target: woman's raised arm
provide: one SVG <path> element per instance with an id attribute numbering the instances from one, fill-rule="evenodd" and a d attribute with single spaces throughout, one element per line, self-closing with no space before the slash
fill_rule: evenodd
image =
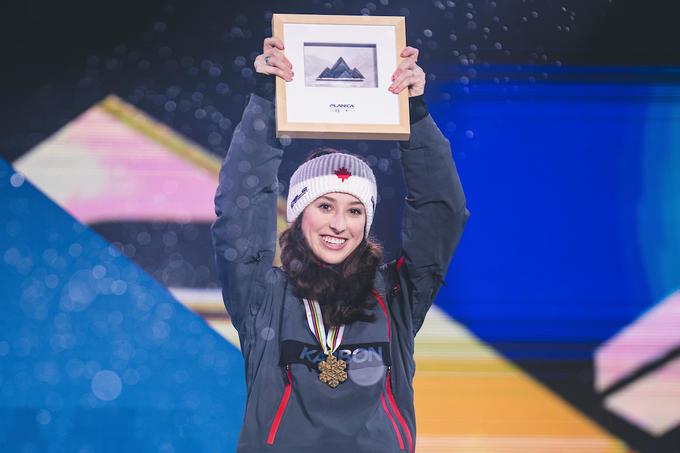
<path id="1" fill-rule="evenodd" d="M 244 327 L 244 322 L 249 314 L 255 314 L 264 297 L 266 273 L 271 270 L 276 248 L 276 232 L 278 173 L 283 153 L 282 149 L 276 147 L 273 102 L 252 94 L 246 107 L 241 120 L 234 132 L 230 146 L 222 165 L 215 200 L 216 220 L 212 227 L 212 234 L 218 274 L 222 284 L 223 299 L 235 327 L 241 334 Z M 255 69 L 261 74 L 274 74 L 275 63 L 282 65 L 287 61 L 280 51 L 283 47 L 280 41 L 268 37 L 264 43 L 263 53 L 255 60 Z"/>
<path id="2" fill-rule="evenodd" d="M 396 263 L 397 272 L 410 307 L 413 335 L 419 330 L 443 280 L 469 215 L 461 183 L 453 159 L 450 145 L 428 113 L 422 95 L 425 83 L 425 74 L 416 63 L 419 51 L 407 47 L 401 55 L 406 58 L 395 73 L 395 94 L 408 87 L 410 96 L 411 134 L 409 140 L 399 144 L 401 161 L 407 193 L 404 209 L 402 231 L 402 254 Z"/>

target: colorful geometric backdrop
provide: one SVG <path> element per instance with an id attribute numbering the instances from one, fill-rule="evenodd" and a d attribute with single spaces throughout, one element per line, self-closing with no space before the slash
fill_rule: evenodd
<path id="1" fill-rule="evenodd" d="M 416 408 L 418 416 L 418 452 L 680 452 L 680 117 L 680 78 L 676 68 L 545 64 L 517 65 L 457 63 L 423 63 L 429 73 L 427 98 L 430 111 L 452 145 L 472 216 L 438 298 L 416 340 Z M 22 151 L 9 150 L 0 161 L 0 452 L 234 451 L 245 404 L 244 370 L 237 337 L 223 306 L 213 263 L 209 228 L 219 166 L 249 85 L 232 82 L 228 70 L 248 81 L 244 56 L 229 65 L 183 59 L 179 51 L 175 62 L 181 71 L 166 90 L 152 90 L 153 82 L 130 82 L 130 91 L 111 89 L 71 117 L 61 115 L 61 128 Z M 403 187 L 394 144 L 378 142 L 330 142 L 366 156 L 377 175 L 380 192 L 375 231 L 384 242 L 388 259 L 396 253 Z M 286 141 L 281 178 L 284 190 L 290 173 L 316 141 Z M 195 128 L 174 124 L 174 112 L 184 109 L 196 120 Z M 206 146 L 188 139 L 208 122 Z M 105 71 L 111 61 L 91 58 L 87 70 Z M 128 49 L 123 50 L 138 72 L 143 71 Z M 211 83 L 191 81 L 202 71 Z M 280 206 L 279 228 L 286 227 Z M 228 43 L 239 34 L 232 27 Z"/>

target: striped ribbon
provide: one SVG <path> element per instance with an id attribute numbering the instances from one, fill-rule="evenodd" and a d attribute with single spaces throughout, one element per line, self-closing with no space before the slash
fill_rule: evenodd
<path id="1" fill-rule="evenodd" d="M 307 317 L 308 325 L 310 329 L 321 346 L 325 355 L 329 355 L 336 351 L 342 341 L 345 326 L 343 324 L 339 327 L 332 327 L 327 334 L 324 327 L 322 313 L 318 302 L 305 299 L 303 299 Z"/>

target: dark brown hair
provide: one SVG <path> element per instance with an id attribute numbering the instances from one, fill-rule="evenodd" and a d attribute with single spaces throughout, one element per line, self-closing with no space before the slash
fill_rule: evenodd
<path id="1" fill-rule="evenodd" d="M 373 287 L 373 281 L 382 257 L 382 246 L 371 238 L 364 238 L 352 253 L 341 263 L 334 265 L 328 265 L 317 258 L 306 242 L 301 227 L 303 212 L 287 230 L 283 231 L 279 239 L 282 265 L 292 283 L 296 297 L 316 300 L 321 306 L 325 324 L 332 326 L 338 326 L 344 324 L 350 324 L 355 321 L 373 321 L 376 316 L 369 310 L 375 303 L 371 294 Z M 309 160 L 327 154 L 339 152 L 331 148 L 318 148 L 306 159 Z"/>

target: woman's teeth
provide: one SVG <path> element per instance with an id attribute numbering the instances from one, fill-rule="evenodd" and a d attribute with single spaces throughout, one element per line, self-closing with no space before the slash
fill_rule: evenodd
<path id="1" fill-rule="evenodd" d="M 328 243 L 333 244 L 343 244 L 346 240 L 347 239 L 336 238 L 328 236 L 323 236 L 323 240 Z"/>

